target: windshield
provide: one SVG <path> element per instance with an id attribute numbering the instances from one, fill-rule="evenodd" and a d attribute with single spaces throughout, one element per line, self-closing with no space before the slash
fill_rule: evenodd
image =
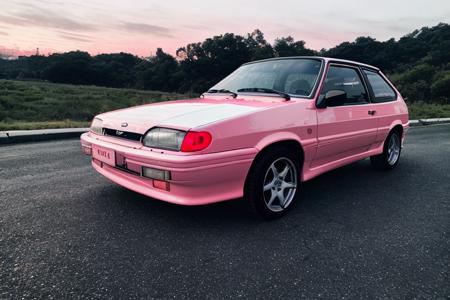
<path id="1" fill-rule="evenodd" d="M 216 91 L 227 91 L 235 93 L 242 89 L 248 91 L 260 89 L 273 90 L 291 95 L 295 97 L 306 97 L 310 95 L 316 83 L 321 67 L 321 61 L 313 59 L 282 59 L 278 60 L 273 60 L 265 61 L 243 65 L 210 89 Z"/>

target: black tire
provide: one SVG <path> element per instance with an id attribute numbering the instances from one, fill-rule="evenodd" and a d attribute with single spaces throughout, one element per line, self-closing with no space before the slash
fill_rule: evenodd
<path id="1" fill-rule="evenodd" d="M 401 151 L 401 134 L 400 130 L 394 129 L 389 134 L 384 143 L 383 149 L 383 153 L 379 155 L 373 156 L 370 157 L 371 163 L 374 168 L 378 170 L 390 170 L 394 168 L 398 165 L 400 159 Z M 398 144 L 398 155 L 394 162 L 390 157 L 389 146 L 390 148 L 390 142 L 395 138 Z"/>
<path id="2" fill-rule="evenodd" d="M 280 146 L 266 150 L 257 157 L 252 166 L 247 177 L 244 189 L 244 198 L 251 212 L 260 219 L 269 220 L 278 218 L 286 214 L 294 205 L 297 201 L 301 181 L 300 178 L 300 170 L 301 162 L 298 153 L 294 153 L 290 148 Z M 271 167 L 273 163 L 281 169 L 284 169 L 283 163 L 289 164 L 291 160 L 294 172 L 290 169 L 281 182 L 277 187 L 275 178 L 271 179 L 267 176 L 271 171 L 274 178 L 275 176 Z M 277 196 L 272 202 L 276 204 L 271 205 L 275 207 L 278 200 L 280 211 L 275 211 L 269 208 L 266 202 L 268 193 L 284 193 L 281 197 L 287 194 L 291 200 L 287 200 L 287 205 L 282 208 L 281 201 Z M 263 191 L 267 179 L 276 186 L 267 191 Z M 296 188 L 288 187 L 282 188 L 282 184 L 290 184 L 284 181 L 296 182 Z M 282 171 L 278 175 L 282 176 Z"/>

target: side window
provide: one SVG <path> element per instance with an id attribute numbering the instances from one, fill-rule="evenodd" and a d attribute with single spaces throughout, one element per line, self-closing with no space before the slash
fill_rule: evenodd
<path id="1" fill-rule="evenodd" d="M 393 101 L 397 98 L 395 92 L 379 73 L 367 70 L 363 70 L 366 75 L 369 83 L 372 88 L 374 95 L 373 102 L 377 103 L 384 102 Z"/>
<path id="2" fill-rule="evenodd" d="M 357 69 L 351 67 L 339 66 L 331 65 L 326 76 L 321 94 L 321 97 L 325 97 L 326 93 L 330 91 L 337 91 L 335 90 L 346 92 L 338 101 L 334 101 L 327 106 L 335 106 L 348 105 L 363 104 L 368 103 L 368 95 L 364 86 L 360 75 Z"/>

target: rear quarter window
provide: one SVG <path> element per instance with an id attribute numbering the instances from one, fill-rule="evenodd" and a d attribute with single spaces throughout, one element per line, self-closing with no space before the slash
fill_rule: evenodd
<path id="1" fill-rule="evenodd" d="M 379 73 L 367 70 L 364 70 L 365 75 L 367 76 L 368 82 L 372 89 L 374 96 L 373 102 L 378 103 L 384 102 L 395 101 L 397 98 L 396 92 L 392 88 L 386 81 Z"/>

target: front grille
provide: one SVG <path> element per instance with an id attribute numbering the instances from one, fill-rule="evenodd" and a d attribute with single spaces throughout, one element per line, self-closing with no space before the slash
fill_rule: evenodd
<path id="1" fill-rule="evenodd" d="M 107 136 L 112 136 L 125 139 L 136 141 L 140 141 L 142 137 L 142 135 L 137 133 L 130 132 L 113 129 L 107 128 L 103 128 L 103 134 Z"/>

